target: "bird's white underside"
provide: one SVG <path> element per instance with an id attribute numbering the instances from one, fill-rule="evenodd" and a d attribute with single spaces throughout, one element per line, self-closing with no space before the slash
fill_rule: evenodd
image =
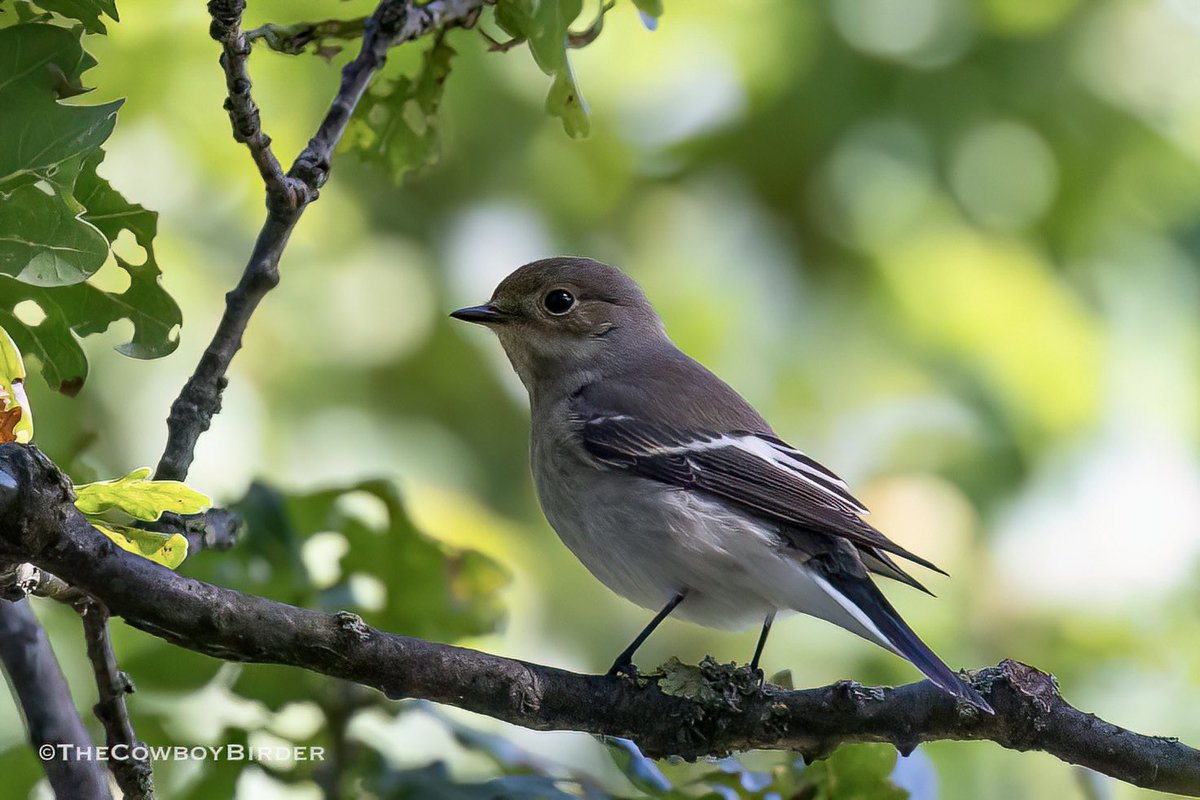
<path id="1" fill-rule="evenodd" d="M 768 613 L 794 611 L 822 618 L 893 651 L 894 647 L 864 613 L 788 550 L 772 525 L 693 492 L 669 487 L 651 480 L 603 470 L 578 483 L 561 479 L 575 471 L 553 469 L 553 455 L 541 463 L 535 446 L 535 477 L 543 509 L 560 538 L 597 579 L 620 595 L 649 610 L 657 611 L 677 592 L 686 589 L 689 595 L 672 616 L 715 628 L 740 629 L 760 624 Z M 559 479 L 548 480 L 553 471 Z"/>

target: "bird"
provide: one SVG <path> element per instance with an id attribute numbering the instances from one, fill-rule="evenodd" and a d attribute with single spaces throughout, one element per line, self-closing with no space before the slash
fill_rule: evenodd
<path id="1" fill-rule="evenodd" d="M 615 593 L 657 614 L 613 663 L 608 675 L 631 672 L 635 651 L 669 615 L 709 627 L 736 630 L 762 623 L 750 668 L 756 672 L 776 614 L 798 612 L 826 620 L 908 660 L 936 686 L 983 712 L 994 713 L 982 696 L 952 670 L 917 636 L 871 579 L 875 574 L 930 593 L 898 563 L 898 559 L 946 574 L 939 567 L 894 542 L 862 519 L 868 511 L 835 473 L 784 441 L 739 393 L 675 345 L 641 287 L 620 269 L 585 257 L 553 257 L 523 265 L 503 280 L 486 303 L 452 311 L 450 317 L 491 328 L 527 391 L 531 410 L 530 462 L 539 503 L 553 530 L 591 574 Z"/>

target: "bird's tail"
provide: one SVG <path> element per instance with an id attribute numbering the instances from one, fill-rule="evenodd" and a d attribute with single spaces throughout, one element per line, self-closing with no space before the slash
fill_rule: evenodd
<path id="1" fill-rule="evenodd" d="M 988 713 L 994 713 L 993 709 L 975 689 L 966 683 L 937 656 L 911 629 L 879 589 L 867 578 L 826 575 L 818 579 L 823 589 L 870 634 L 869 638 L 907 659 L 938 687 Z"/>

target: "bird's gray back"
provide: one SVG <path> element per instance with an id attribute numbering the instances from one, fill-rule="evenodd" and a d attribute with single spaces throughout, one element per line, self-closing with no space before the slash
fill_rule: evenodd
<path id="1" fill-rule="evenodd" d="M 619 414 L 633 411 L 646 422 L 684 430 L 723 433 L 735 431 L 773 435 L 772 429 L 753 407 L 732 388 L 705 367 L 667 342 L 662 346 L 647 350 L 606 372 L 605 379 L 581 386 L 574 393 L 572 403 L 575 413 L 594 411 L 609 414 Z"/>

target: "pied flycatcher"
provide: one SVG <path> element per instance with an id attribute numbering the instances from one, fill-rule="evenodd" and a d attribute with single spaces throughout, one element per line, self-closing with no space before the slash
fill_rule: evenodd
<path id="1" fill-rule="evenodd" d="M 588 259 L 562 257 L 526 264 L 504 280 L 486 304 L 457 310 L 450 316 L 493 329 L 531 398 L 531 464 L 541 507 L 557 534 L 594 576 L 620 595 L 658 614 L 613 664 L 610 675 L 631 665 L 634 651 L 669 613 L 711 627 L 737 629 L 762 621 L 762 631 L 750 666 L 756 670 L 773 619 L 779 611 L 797 611 L 830 621 L 909 660 L 937 686 L 986 712 L 991 707 L 917 637 L 870 578 L 871 572 L 928 591 L 896 563 L 896 557 L 936 570 L 934 565 L 893 542 L 861 518 L 867 511 L 837 475 L 783 441 L 738 393 L 675 346 L 640 287 L 620 270 Z"/>

